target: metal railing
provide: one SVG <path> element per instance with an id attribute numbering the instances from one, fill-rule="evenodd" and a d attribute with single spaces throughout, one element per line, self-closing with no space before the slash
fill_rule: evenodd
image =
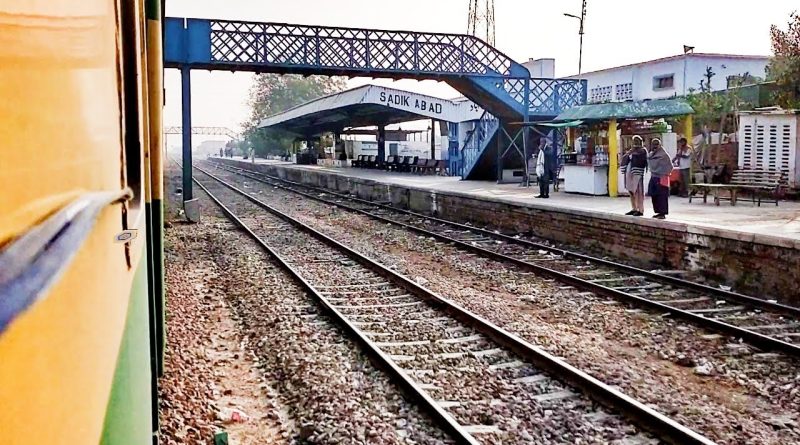
<path id="1" fill-rule="evenodd" d="M 481 155 L 492 138 L 499 128 L 500 123 L 498 119 L 488 112 L 484 112 L 473 131 L 468 137 L 461 152 L 462 154 L 462 178 L 466 178 L 479 160 Z"/>

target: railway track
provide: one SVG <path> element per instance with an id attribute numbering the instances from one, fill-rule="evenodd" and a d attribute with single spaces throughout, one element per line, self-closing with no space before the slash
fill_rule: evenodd
<path id="1" fill-rule="evenodd" d="M 237 225 L 247 232 L 313 295 L 338 323 L 361 344 L 374 362 L 388 373 L 459 443 L 600 443 L 647 444 L 661 441 L 676 444 L 709 444 L 713 442 L 528 343 L 294 219 L 208 172 L 199 169 L 203 181 L 195 180 Z"/>
<path id="2" fill-rule="evenodd" d="M 538 241 L 445 220 L 327 190 L 300 184 L 261 173 L 212 162 L 215 167 L 257 181 L 413 231 L 497 260 L 508 262 L 582 290 L 675 316 L 704 328 L 741 339 L 761 349 L 800 357 L 800 309 L 702 284 L 563 249 Z"/>

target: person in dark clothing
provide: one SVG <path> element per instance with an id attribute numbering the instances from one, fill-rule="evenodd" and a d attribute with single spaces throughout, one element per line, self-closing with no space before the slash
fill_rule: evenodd
<path id="1" fill-rule="evenodd" d="M 668 154 L 661 145 L 660 139 L 653 139 L 651 142 L 651 148 L 648 157 L 648 166 L 651 172 L 651 178 L 648 187 L 648 191 L 651 196 L 655 214 L 653 218 L 660 219 L 664 219 L 668 213 L 668 202 L 670 191 L 670 175 L 673 169 L 673 165 Z"/>
<path id="2" fill-rule="evenodd" d="M 549 182 L 554 179 L 556 167 L 554 149 L 550 143 L 546 138 L 542 138 L 540 141 L 539 153 L 537 159 L 536 168 L 540 191 L 540 194 L 535 197 L 537 198 L 549 198 Z"/>

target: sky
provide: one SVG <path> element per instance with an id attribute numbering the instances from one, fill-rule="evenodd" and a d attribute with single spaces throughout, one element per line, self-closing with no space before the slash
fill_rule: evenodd
<path id="1" fill-rule="evenodd" d="M 785 28 L 791 12 L 800 9 L 799 0 L 763 0 L 759 2 L 742 2 L 727 0 L 675 0 L 656 2 L 641 0 L 588 0 L 583 53 L 583 72 L 681 54 L 684 43 L 696 47 L 696 52 L 770 55 L 769 29 L 773 23 Z M 226 19 L 451 33 L 466 33 L 469 0 L 166 0 L 166 16 Z M 562 16 L 566 12 L 579 15 L 581 0 L 495 0 L 496 47 L 521 64 L 531 58 L 556 58 L 556 76 L 576 75 L 578 68 L 578 20 Z M 192 71 L 193 126 L 226 126 L 237 130 L 250 113 L 246 101 L 253 74 L 222 72 Z M 445 84 L 431 81 L 371 79 L 355 78 L 347 83 L 352 87 L 372 83 L 448 98 L 458 96 L 457 92 Z M 164 125 L 180 125 L 180 75 L 175 69 L 165 72 L 166 102 Z M 177 144 L 178 140 L 169 139 L 168 144 Z"/>

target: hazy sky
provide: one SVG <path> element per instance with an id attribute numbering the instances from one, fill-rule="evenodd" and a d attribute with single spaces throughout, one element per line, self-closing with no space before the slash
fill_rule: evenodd
<path id="1" fill-rule="evenodd" d="M 770 55 L 769 28 L 771 24 L 786 26 L 790 12 L 800 9 L 799 0 L 763 0 L 759 2 L 743 2 L 732 0 L 674 0 L 658 2 L 642 0 L 589 0 L 584 45 L 583 70 L 587 71 L 643 61 L 681 53 L 683 43 L 695 46 L 697 52 L 707 52 Z M 466 31 L 468 0 L 195 0 L 166 0 L 166 16 L 235 19 L 321 25 L 461 33 Z M 556 59 L 556 76 L 577 74 L 578 56 L 578 21 L 562 16 L 564 12 L 579 13 L 580 0 L 541 1 L 533 0 L 495 0 L 496 30 L 496 47 L 521 63 L 531 58 L 551 57 Z M 198 126 L 225 126 L 236 128 L 248 115 L 246 101 L 252 75 L 244 73 L 192 71 L 193 125 Z M 352 79 L 350 85 L 355 86 L 371 82 L 443 97 L 452 97 L 458 94 L 444 84 L 431 81 Z M 180 76 L 176 70 L 166 70 L 165 125 L 180 125 Z"/>

